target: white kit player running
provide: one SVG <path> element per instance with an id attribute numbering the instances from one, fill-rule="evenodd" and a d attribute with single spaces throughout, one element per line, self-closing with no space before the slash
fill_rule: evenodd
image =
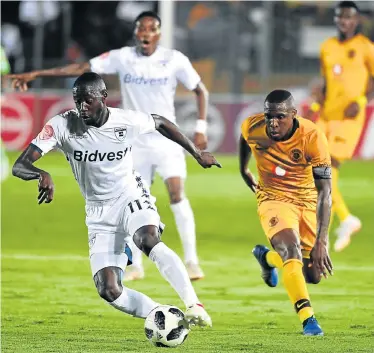
<path id="1" fill-rule="evenodd" d="M 52 149 L 59 149 L 64 153 L 70 164 L 75 178 L 86 201 L 86 220 L 89 236 L 89 252 L 92 275 L 99 295 L 116 309 L 136 317 L 145 318 L 158 304 L 142 293 L 122 287 L 123 270 L 131 259 L 131 252 L 126 246 L 130 239 L 154 262 L 161 274 L 171 285 L 186 305 L 186 316 L 190 323 L 202 326 L 211 326 L 211 319 L 200 303 L 188 276 L 187 271 L 180 258 L 159 239 L 163 226 L 156 208 L 152 201 L 148 188 L 142 182 L 142 178 L 133 170 L 132 153 L 132 143 L 138 136 L 158 131 L 183 147 L 205 168 L 220 165 L 210 153 L 201 151 L 171 122 L 159 115 L 106 107 L 107 92 L 104 81 L 98 74 L 91 72 L 81 75 L 75 82 L 73 92 L 76 110 L 71 110 L 52 118 L 16 161 L 13 167 L 13 175 L 25 180 L 39 180 L 39 204 L 52 202 L 54 195 L 54 185 L 49 173 L 35 167 L 33 163 Z"/>
<path id="2" fill-rule="evenodd" d="M 27 82 L 41 76 L 75 76 L 87 71 L 91 71 L 101 74 L 118 74 L 120 81 L 123 108 L 162 115 L 171 121 L 175 122 L 174 100 L 176 87 L 179 81 L 188 89 L 195 92 L 199 114 L 195 130 L 194 141 L 195 145 L 201 149 L 205 149 L 207 145 L 206 131 L 207 127 L 206 119 L 208 103 L 208 93 L 200 78 L 188 58 L 179 51 L 167 49 L 158 45 L 161 33 L 161 21 L 157 14 L 150 12 L 143 12 L 135 20 L 135 32 L 136 46 L 112 50 L 92 59 L 88 62 L 79 64 L 72 64 L 65 67 L 36 71 L 24 74 L 8 75 L 13 81 L 13 86 L 22 90 L 27 89 Z M 191 280 L 197 280 L 203 278 L 204 274 L 199 265 L 196 246 L 196 238 L 194 214 L 184 191 L 184 181 L 186 177 L 186 162 L 182 148 L 158 133 L 154 132 L 140 138 L 134 143 L 133 150 L 135 168 L 142 176 L 148 185 L 152 185 L 155 171 L 162 177 L 168 190 L 170 202 L 184 251 L 184 260 Z M 133 265 L 125 276 L 126 280 L 140 279 L 144 277 L 144 271 L 141 252 L 133 246 Z"/>

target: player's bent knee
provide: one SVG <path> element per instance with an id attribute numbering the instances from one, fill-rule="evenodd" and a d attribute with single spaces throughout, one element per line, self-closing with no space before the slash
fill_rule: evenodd
<path id="1" fill-rule="evenodd" d="M 302 256 L 299 239 L 297 235 L 293 229 L 285 229 L 274 235 L 271 240 L 271 243 L 274 249 L 281 257 L 284 262 L 288 260 L 295 259 L 302 260 Z"/>
<path id="2" fill-rule="evenodd" d="M 121 275 L 122 269 L 115 267 L 107 267 L 102 269 L 95 274 L 94 279 L 95 285 L 100 296 L 102 298 L 108 302 L 111 302 L 115 300 L 121 295 L 122 291 Z"/>
<path id="3" fill-rule="evenodd" d="M 134 242 L 137 247 L 146 255 L 149 256 L 149 254 L 155 245 L 159 243 L 160 241 L 159 231 L 157 227 L 153 225 L 148 225 L 150 226 L 144 226 L 138 229 L 135 233 L 133 237 Z"/>
<path id="4" fill-rule="evenodd" d="M 112 302 L 116 300 L 121 294 L 123 289 L 122 286 L 120 286 L 116 284 L 112 285 L 107 284 L 105 285 L 99 285 L 97 288 L 99 294 L 101 298 L 102 298 L 108 302 Z"/>
<path id="5" fill-rule="evenodd" d="M 179 188 L 177 189 L 169 190 L 169 199 L 171 204 L 176 204 L 182 201 L 183 200 L 183 196 L 182 192 Z"/>

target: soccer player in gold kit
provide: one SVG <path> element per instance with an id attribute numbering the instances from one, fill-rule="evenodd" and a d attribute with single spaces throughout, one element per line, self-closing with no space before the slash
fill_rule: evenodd
<path id="1" fill-rule="evenodd" d="M 332 265 L 328 252 L 328 232 L 331 208 L 331 163 L 326 136 L 314 123 L 297 115 L 294 100 L 290 92 L 283 90 L 275 90 L 268 95 L 265 101 L 264 113 L 248 117 L 243 123 L 240 141 L 240 172 L 247 185 L 256 195 L 258 206 L 258 213 L 263 229 L 275 252 L 262 245 L 257 245 L 252 252 L 262 267 L 262 278 L 269 287 L 275 287 L 278 282 L 277 268 L 283 268 L 283 282 L 292 303 L 303 325 L 303 333 L 308 336 L 323 335 L 323 331 L 315 318 L 306 283 L 319 283 L 322 274 L 326 277 L 328 273 L 332 274 Z M 255 157 L 259 179 L 258 184 L 247 167 L 251 154 Z"/>
<path id="2" fill-rule="evenodd" d="M 327 39 L 322 45 L 320 59 L 321 71 L 324 81 L 323 93 L 311 106 L 310 116 L 314 111 L 319 113 L 317 124 L 327 136 L 332 163 L 332 210 L 339 218 L 340 224 L 336 231 L 337 237 L 334 247 L 335 251 L 341 251 L 349 245 L 352 235 L 361 229 L 361 221 L 357 217 L 352 215 L 345 202 L 338 186 L 339 170 L 341 163 L 351 158 L 358 143 L 364 126 L 367 101 L 374 97 L 374 45 L 370 40 L 359 32 L 360 14 L 359 9 L 353 1 L 342 1 L 336 6 L 334 19 L 338 30 L 338 36 Z"/>

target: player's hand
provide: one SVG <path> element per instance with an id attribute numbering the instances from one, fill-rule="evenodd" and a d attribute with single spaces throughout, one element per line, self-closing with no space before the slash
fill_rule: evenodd
<path id="1" fill-rule="evenodd" d="M 253 174 L 248 170 L 244 171 L 246 172 L 242 172 L 242 176 L 245 182 L 250 189 L 255 193 L 258 186 L 257 182 Z"/>
<path id="2" fill-rule="evenodd" d="M 39 206 L 42 202 L 48 203 L 52 202 L 54 194 L 54 183 L 53 183 L 51 175 L 45 172 L 40 175 L 38 187 L 39 193 L 38 198 L 38 202 Z"/>
<path id="3" fill-rule="evenodd" d="M 329 257 L 327 244 L 326 244 L 319 240 L 317 240 L 310 254 L 311 265 L 315 267 L 318 272 L 319 273 L 323 274 L 324 277 L 327 278 L 327 272 L 331 275 L 333 275 L 333 266 L 330 257 Z"/>
<path id="4" fill-rule="evenodd" d="M 194 138 L 194 144 L 201 150 L 203 150 L 207 148 L 207 136 L 205 134 L 199 133 L 195 133 Z"/>
<path id="5" fill-rule="evenodd" d="M 200 156 L 196 158 L 197 162 L 204 168 L 209 168 L 213 166 L 217 166 L 219 168 L 223 167 L 221 165 L 211 153 L 207 152 L 201 152 L 201 154 Z"/>
<path id="6" fill-rule="evenodd" d="M 12 89 L 17 90 L 17 89 L 21 91 L 21 92 L 29 90 L 28 89 L 28 87 L 27 83 L 33 80 L 38 76 L 36 75 L 38 74 L 30 72 L 32 73 L 14 74 L 5 75 L 4 78 L 12 80 L 11 85 Z"/>
<path id="7" fill-rule="evenodd" d="M 345 117 L 351 119 L 351 118 L 355 118 L 358 114 L 360 110 L 360 105 L 356 102 L 351 102 L 346 108 L 344 112 Z"/>

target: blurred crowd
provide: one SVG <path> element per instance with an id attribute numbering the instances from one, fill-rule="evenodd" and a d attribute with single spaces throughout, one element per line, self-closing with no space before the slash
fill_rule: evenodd
<path id="1" fill-rule="evenodd" d="M 329 28 L 334 32 L 333 17 L 334 1 L 276 1 L 269 6 L 268 2 L 258 1 L 176 1 L 175 6 L 175 20 L 174 47 L 189 56 L 209 87 L 237 87 L 237 93 L 257 88 L 253 77 L 260 72 L 263 61 L 263 47 L 268 46 L 269 68 L 273 74 L 318 74 L 318 54 L 308 50 L 310 32 L 315 32 L 313 28 Z M 43 68 L 74 62 L 85 61 L 110 49 L 132 44 L 133 19 L 142 11 L 148 10 L 159 11 L 158 1 L 24 1 L 1 2 L 1 43 L 9 60 L 12 72 L 22 72 L 37 68 L 38 62 L 29 58 L 34 58 L 35 44 L 42 24 L 44 40 L 42 44 Z M 374 41 L 374 2 L 359 2 L 364 12 L 363 31 Z"/>

